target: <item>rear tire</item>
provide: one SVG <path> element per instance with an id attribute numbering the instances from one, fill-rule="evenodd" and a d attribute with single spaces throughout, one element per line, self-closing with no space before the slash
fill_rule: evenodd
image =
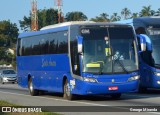
<path id="1" fill-rule="evenodd" d="M 121 97 L 121 93 L 114 93 L 116 94 L 111 94 L 112 99 L 119 99 Z"/>
<path id="2" fill-rule="evenodd" d="M 31 96 L 37 96 L 39 94 L 38 90 L 34 89 L 31 77 L 28 82 L 28 86 L 29 92 Z"/>
<path id="3" fill-rule="evenodd" d="M 63 98 L 68 99 L 66 100 L 71 100 L 75 99 L 75 95 L 71 94 L 71 92 L 69 84 L 67 79 L 66 79 L 63 85 Z"/>

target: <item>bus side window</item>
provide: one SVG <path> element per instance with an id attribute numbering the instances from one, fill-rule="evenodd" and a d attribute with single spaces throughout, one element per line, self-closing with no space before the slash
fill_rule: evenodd
<path id="1" fill-rule="evenodd" d="M 18 45 L 17 49 L 18 53 L 17 51 L 17 56 L 21 56 L 22 54 L 22 40 L 20 39 L 18 39 Z"/>

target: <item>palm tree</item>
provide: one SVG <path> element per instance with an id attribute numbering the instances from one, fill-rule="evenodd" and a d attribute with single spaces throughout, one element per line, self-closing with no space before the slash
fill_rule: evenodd
<path id="1" fill-rule="evenodd" d="M 155 16 L 160 16 L 160 9 L 159 7 L 158 11 L 155 12 Z"/>
<path id="2" fill-rule="evenodd" d="M 113 13 L 113 15 L 112 15 L 110 20 L 113 21 L 118 21 L 122 18 L 120 16 L 119 17 L 117 13 Z"/>
<path id="3" fill-rule="evenodd" d="M 100 14 L 100 16 L 103 20 L 108 22 L 109 21 L 109 17 L 108 19 L 109 15 L 107 13 L 104 13 Z"/>
<path id="4" fill-rule="evenodd" d="M 91 18 L 91 21 L 100 22 L 109 22 L 110 21 L 108 17 L 110 16 L 106 13 L 102 13 L 102 14 L 99 15 L 101 16 L 96 16 L 95 18 Z"/>
<path id="5" fill-rule="evenodd" d="M 148 6 L 143 6 L 143 8 L 140 13 L 140 15 L 141 17 L 146 16 L 152 16 L 156 13 L 155 12 L 154 10 L 151 10 L 151 6 L 150 5 Z"/>
<path id="6" fill-rule="evenodd" d="M 131 17 L 131 18 L 135 18 L 139 17 L 138 13 L 133 13 Z"/>
<path id="7" fill-rule="evenodd" d="M 131 11 L 127 8 L 123 8 L 125 9 L 122 9 L 121 14 L 124 18 L 125 19 L 126 19 L 131 15 Z"/>

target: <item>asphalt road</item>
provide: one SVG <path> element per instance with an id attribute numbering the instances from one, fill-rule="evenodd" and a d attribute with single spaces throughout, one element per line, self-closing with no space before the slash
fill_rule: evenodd
<path id="1" fill-rule="evenodd" d="M 28 89 L 25 89 L 20 87 L 16 84 L 7 84 L 1 85 L 0 83 L 0 100 L 5 100 L 11 103 L 12 103 L 25 106 L 56 106 L 74 107 L 73 109 L 76 111 L 79 106 L 84 108 L 87 111 L 86 108 L 86 107 L 91 111 L 95 111 L 97 107 L 99 109 L 107 106 L 109 108 L 106 108 L 115 111 L 122 111 L 127 109 L 125 108 L 132 108 L 129 106 L 133 106 L 137 108 L 135 109 L 139 109 L 138 105 L 139 106 L 160 106 L 160 90 L 150 90 L 146 93 L 145 94 L 133 93 L 123 94 L 120 99 L 116 100 L 111 99 L 110 96 L 79 96 L 81 97 L 74 101 L 70 101 L 63 99 L 61 94 L 53 93 L 46 93 L 39 96 L 35 96 L 35 97 L 29 95 Z M 115 114 L 130 115 L 135 114 L 135 112 L 111 112 L 113 113 L 107 112 L 99 112 L 101 113 L 93 112 L 85 112 L 83 109 L 83 108 L 79 108 L 80 110 L 79 112 L 60 112 L 60 113 L 68 115 L 76 114 L 79 115 L 92 114 L 90 115 L 105 114 Z M 153 115 L 154 114 L 160 114 L 159 112 L 136 112 L 136 115 L 137 114 L 144 115 L 149 114 Z M 96 107 L 91 107 L 91 106 L 95 106 Z"/>

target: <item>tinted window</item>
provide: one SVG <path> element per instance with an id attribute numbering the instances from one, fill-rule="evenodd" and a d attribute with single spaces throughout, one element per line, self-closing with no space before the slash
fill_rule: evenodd
<path id="1" fill-rule="evenodd" d="M 56 53 L 64 53 L 68 52 L 67 44 L 68 46 L 67 41 L 67 37 L 68 33 L 66 32 L 61 32 L 57 33 L 58 49 L 57 51 L 59 51 Z"/>
<path id="2" fill-rule="evenodd" d="M 31 55 L 35 55 L 52 54 L 56 54 L 67 53 L 68 51 L 68 35 L 67 31 L 62 31 L 64 32 L 60 32 L 48 34 L 35 36 L 24 38 L 22 40 L 22 55 L 24 56 Z M 19 45 L 18 47 L 20 47 Z"/>
<path id="3" fill-rule="evenodd" d="M 21 39 L 18 39 L 17 46 L 17 54 L 18 56 L 22 55 L 22 54 L 21 41 Z"/>

